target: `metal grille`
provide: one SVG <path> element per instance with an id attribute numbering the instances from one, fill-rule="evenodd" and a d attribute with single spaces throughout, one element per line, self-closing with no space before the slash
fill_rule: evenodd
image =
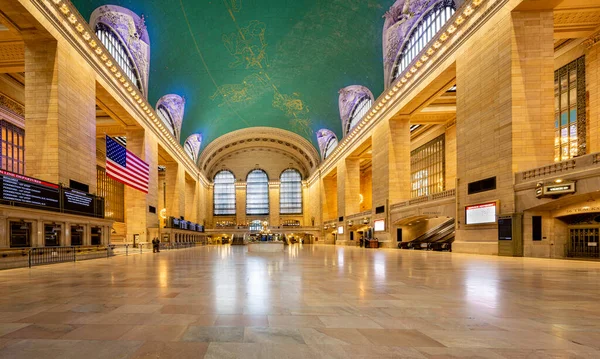
<path id="1" fill-rule="evenodd" d="M 585 141 L 586 137 L 585 94 L 585 57 L 584 56 L 555 71 L 554 81 L 555 139 L 555 155 L 554 160 L 557 162 L 569 159 L 586 153 L 586 145 Z"/>
<path id="2" fill-rule="evenodd" d="M 445 136 L 442 135 L 429 142 L 411 152 L 411 198 L 415 198 L 445 191 Z"/>
<path id="3" fill-rule="evenodd" d="M 302 213 L 302 180 L 301 175 L 296 169 L 287 169 L 281 174 L 280 181 L 280 214 L 298 214 Z"/>
<path id="4" fill-rule="evenodd" d="M 124 185 L 111 178 L 106 175 L 106 171 L 103 167 L 97 166 L 97 186 L 98 196 L 103 197 L 105 201 L 105 218 L 114 220 L 118 222 L 124 222 Z"/>
<path id="5" fill-rule="evenodd" d="M 25 174 L 24 143 L 24 130 L 6 121 L 0 120 L 1 139 L 0 143 L 1 147 L 1 168 L 5 170 L 21 174 Z"/>
<path id="6" fill-rule="evenodd" d="M 235 178 L 232 172 L 224 170 L 217 173 L 214 178 L 214 186 L 213 201 L 214 205 L 213 210 L 214 215 L 236 215 L 236 207 Z"/>
<path id="7" fill-rule="evenodd" d="M 268 177 L 265 171 L 257 169 L 250 172 L 247 177 L 246 208 L 246 215 L 269 215 L 269 200 Z"/>
<path id="8" fill-rule="evenodd" d="M 600 227 L 590 227 L 588 228 L 570 228 L 569 231 L 568 257 L 591 258 L 600 258 Z"/>

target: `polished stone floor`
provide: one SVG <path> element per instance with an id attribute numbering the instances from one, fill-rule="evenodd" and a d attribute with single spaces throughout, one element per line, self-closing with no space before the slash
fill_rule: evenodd
<path id="1" fill-rule="evenodd" d="M 0 358 L 425 358 L 600 358 L 600 263 L 592 262 L 493 257 L 430 252 L 294 245 L 281 254 L 248 254 L 245 247 L 213 246 L 167 252 L 119 257 L 0 272 Z"/>

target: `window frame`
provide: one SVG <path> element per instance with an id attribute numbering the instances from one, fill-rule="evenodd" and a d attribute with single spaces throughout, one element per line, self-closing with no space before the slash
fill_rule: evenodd
<path id="1" fill-rule="evenodd" d="M 236 189 L 235 185 L 237 181 L 233 172 L 229 170 L 224 169 L 217 172 L 213 178 L 213 216 L 235 216 L 237 207 Z M 217 178 L 220 174 L 224 174 L 226 173 L 231 175 L 232 182 L 217 182 Z M 217 201 L 217 196 L 220 195 L 220 197 L 228 199 L 228 202 L 222 201 L 224 206 L 218 210 L 217 209 L 218 202 Z M 220 192 L 225 194 L 225 196 L 218 194 L 218 186 L 227 186 L 227 192 Z M 230 201 L 233 193 L 233 203 Z"/>
<path id="2" fill-rule="evenodd" d="M 370 96 L 365 94 L 365 95 L 359 98 L 353 108 L 350 115 L 345 133 L 348 134 L 369 111 L 373 104 L 373 100 Z"/>
<path id="3" fill-rule="evenodd" d="M 411 187 L 411 198 L 417 198 L 443 192 L 446 186 L 445 171 L 445 135 L 444 133 L 412 151 L 410 159 Z"/>
<path id="4" fill-rule="evenodd" d="M 246 175 L 246 215 L 251 216 L 265 216 L 270 214 L 269 181 L 268 174 L 263 169 L 253 169 Z M 261 173 L 264 177 L 264 181 L 250 181 L 252 174 Z M 251 197 L 254 186 L 264 186 L 266 189 L 259 187 L 255 194 L 254 198 Z M 263 201 L 266 196 L 266 204 L 259 201 Z M 261 198 L 258 196 L 264 196 Z"/>
<path id="5" fill-rule="evenodd" d="M 401 49 L 398 53 L 392 67 L 390 84 L 398 79 L 403 72 L 410 67 L 410 65 L 427 46 L 427 44 L 436 38 L 436 36 L 444 27 L 456 12 L 456 5 L 454 1 L 450 0 L 446 0 L 436 3 L 432 8 L 425 12 L 419 21 L 415 25 L 403 44 Z"/>
<path id="6" fill-rule="evenodd" d="M 119 34 L 110 26 L 100 21 L 95 28 L 95 33 L 100 41 L 116 61 L 118 66 L 122 69 L 123 74 L 137 87 L 140 92 L 144 93 L 140 73 L 130 52 Z"/>
<path id="7" fill-rule="evenodd" d="M 303 201 L 302 178 L 301 172 L 294 168 L 287 168 L 280 174 L 279 209 L 280 215 L 297 215 L 303 213 Z M 284 179 L 285 173 L 293 173 L 297 176 L 297 180 L 292 180 Z M 299 193 L 299 202 L 283 202 L 285 198 L 292 199 L 296 198 Z M 288 203 L 296 204 L 293 206 L 284 206 L 284 204 L 290 204 Z M 287 211 L 282 210 L 286 207 Z M 298 188 L 291 188 L 293 186 Z M 290 188 L 284 188 L 289 186 Z"/>

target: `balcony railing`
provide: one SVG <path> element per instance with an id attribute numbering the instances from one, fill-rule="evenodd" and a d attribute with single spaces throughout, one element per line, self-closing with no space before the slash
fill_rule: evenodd
<path id="1" fill-rule="evenodd" d="M 436 193 L 431 195 L 418 197 L 407 201 L 397 203 L 390 206 L 390 210 L 393 210 L 419 204 L 431 202 L 445 199 L 452 198 L 456 196 L 456 189 L 451 189 L 442 192 Z"/>
<path id="2" fill-rule="evenodd" d="M 552 177 L 564 175 L 576 171 L 591 169 L 595 167 L 600 167 L 600 152 L 586 155 L 563 161 L 532 169 L 521 172 L 515 173 L 515 183 L 517 184 L 542 179 L 546 177 Z"/>
<path id="3" fill-rule="evenodd" d="M 349 215 L 345 218 L 348 220 L 358 219 L 371 216 L 372 214 L 372 210 L 368 210 L 362 212 L 350 215 Z"/>

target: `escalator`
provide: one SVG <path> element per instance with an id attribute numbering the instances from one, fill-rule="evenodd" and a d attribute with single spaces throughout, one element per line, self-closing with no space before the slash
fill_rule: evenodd
<path id="1" fill-rule="evenodd" d="M 401 242 L 398 244 L 398 248 L 403 249 L 428 250 L 443 251 L 451 251 L 451 245 L 454 240 L 455 234 L 455 219 L 450 219 L 429 230 L 411 241 L 405 242 Z"/>
<path id="2" fill-rule="evenodd" d="M 234 234 L 233 237 L 231 244 L 232 245 L 243 245 L 245 244 L 244 240 L 244 236 L 242 235 Z"/>

